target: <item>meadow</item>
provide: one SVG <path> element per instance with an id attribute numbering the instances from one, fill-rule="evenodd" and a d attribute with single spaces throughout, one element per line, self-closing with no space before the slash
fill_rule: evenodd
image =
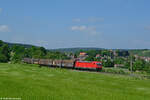
<path id="1" fill-rule="evenodd" d="M 90 72 L 85 72 L 73 70 L 55 68 L 41 67 L 41 68 L 37 65 L 20 64 L 16 64 L 0 63 L 0 98 L 21 98 L 21 100 L 150 100 L 150 80 L 147 79 L 143 80 L 138 79 L 128 76 L 121 75 L 115 74 L 109 74 Z"/>

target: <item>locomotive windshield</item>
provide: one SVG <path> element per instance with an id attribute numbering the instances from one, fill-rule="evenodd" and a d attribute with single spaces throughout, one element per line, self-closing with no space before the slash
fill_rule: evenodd
<path id="1" fill-rule="evenodd" d="M 103 64 L 99 63 L 95 63 L 99 66 L 101 66 Z"/>

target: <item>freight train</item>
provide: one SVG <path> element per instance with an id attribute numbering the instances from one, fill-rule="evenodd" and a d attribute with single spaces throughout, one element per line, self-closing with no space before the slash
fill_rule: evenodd
<path id="1" fill-rule="evenodd" d="M 38 64 L 44 66 L 58 67 L 62 68 L 66 68 L 79 69 L 94 69 L 98 71 L 98 70 L 102 70 L 102 63 L 98 61 L 85 61 L 71 60 L 59 60 L 45 59 L 38 59 L 28 58 L 24 58 L 23 61 L 24 63 L 33 64 Z"/>

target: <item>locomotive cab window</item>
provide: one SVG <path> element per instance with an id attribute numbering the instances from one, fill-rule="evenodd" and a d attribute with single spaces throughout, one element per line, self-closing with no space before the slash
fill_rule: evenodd
<path id="1" fill-rule="evenodd" d="M 103 64 L 99 63 L 95 63 L 99 66 L 101 66 Z"/>

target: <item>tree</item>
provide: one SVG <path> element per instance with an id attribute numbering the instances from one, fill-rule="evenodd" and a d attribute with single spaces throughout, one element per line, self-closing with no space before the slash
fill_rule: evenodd
<path id="1" fill-rule="evenodd" d="M 9 53 L 9 48 L 7 44 L 3 44 L 0 48 L 0 62 L 8 62 L 9 60 L 9 56 L 10 58 Z"/>
<path id="2" fill-rule="evenodd" d="M 10 52 L 11 57 L 10 60 L 15 63 L 20 62 L 22 59 L 23 58 L 25 57 L 25 47 L 16 45 L 14 45 L 11 49 L 11 54 Z"/>
<path id="3" fill-rule="evenodd" d="M 43 47 L 40 47 L 41 53 L 42 51 L 42 56 L 45 56 L 47 54 L 47 50 Z"/>
<path id="4" fill-rule="evenodd" d="M 33 46 L 30 48 L 26 49 L 26 56 L 33 58 L 44 58 L 46 56 L 47 52 L 45 48 L 43 47 L 37 47 Z"/>
<path id="5" fill-rule="evenodd" d="M 120 57 L 118 57 L 114 59 L 114 63 L 117 64 L 124 64 L 125 60 L 122 58 Z"/>
<path id="6" fill-rule="evenodd" d="M 104 50 L 101 52 L 102 56 L 110 56 L 111 55 L 110 51 L 106 50 Z"/>
<path id="7" fill-rule="evenodd" d="M 102 65 L 105 67 L 113 67 L 114 66 L 114 62 L 112 61 L 110 60 L 112 59 L 106 59 L 102 61 Z"/>
<path id="8" fill-rule="evenodd" d="M 90 56 L 89 56 L 85 58 L 85 61 L 94 61 L 94 57 Z"/>
<path id="9" fill-rule="evenodd" d="M 4 44 L 2 40 L 0 40 L 0 47 Z"/>
<path id="10" fill-rule="evenodd" d="M 129 56 L 129 52 L 126 50 L 116 50 L 116 52 L 117 56 L 121 57 L 125 57 Z"/>
<path id="11" fill-rule="evenodd" d="M 137 59 L 139 60 L 136 60 L 133 64 L 133 71 L 139 70 L 143 70 L 145 66 L 145 61 L 143 60 Z"/>
<path id="12" fill-rule="evenodd" d="M 54 52 L 50 51 L 48 51 L 46 57 L 48 59 L 69 59 L 69 58 L 65 53 L 59 52 L 55 51 L 57 52 L 52 51 Z"/>

